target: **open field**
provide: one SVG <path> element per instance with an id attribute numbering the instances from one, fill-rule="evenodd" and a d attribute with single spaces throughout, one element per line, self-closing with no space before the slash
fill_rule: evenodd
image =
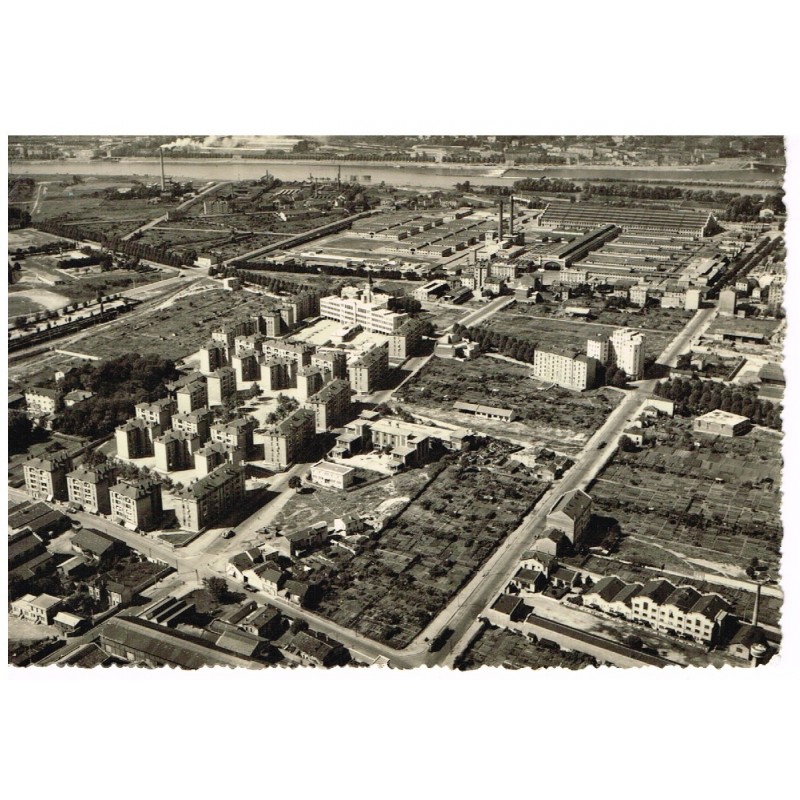
<path id="1" fill-rule="evenodd" d="M 295 530 L 322 520 L 328 521 L 351 514 L 360 516 L 373 515 L 384 518 L 397 515 L 404 509 L 412 497 L 416 496 L 434 476 L 430 470 L 420 469 L 399 474 L 357 490 L 349 492 L 328 491 L 318 488 L 293 495 L 276 517 L 275 525 L 284 530 Z"/>
<path id="2" fill-rule="evenodd" d="M 9 253 L 13 253 L 16 249 L 20 248 L 24 249 L 33 246 L 38 246 L 58 242 L 66 244 L 70 244 L 71 240 L 40 231 L 33 228 L 27 228 L 18 230 L 8 231 L 8 249 Z"/>
<path id="3" fill-rule="evenodd" d="M 523 365 L 486 357 L 460 362 L 435 357 L 394 395 L 397 403 L 418 414 L 523 443 L 539 442 L 565 453 L 574 453 L 581 449 L 621 399 L 621 393 L 607 388 L 579 393 L 556 387 L 542 388 L 531 376 L 531 369 Z M 453 411 L 455 401 L 470 402 L 518 410 L 521 419 L 512 423 L 484 419 Z"/>
<path id="4" fill-rule="evenodd" d="M 781 324 L 781 320 L 771 319 L 747 318 L 744 319 L 729 317 L 719 316 L 710 325 L 705 334 L 706 336 L 711 337 L 730 331 L 745 332 L 749 334 L 762 335 L 768 338 L 774 333 Z"/>
<path id="5" fill-rule="evenodd" d="M 452 595 L 468 581 L 544 492 L 546 485 L 539 483 L 521 467 L 512 474 L 499 464 L 505 463 L 510 447 L 496 441 L 490 441 L 477 451 L 445 458 L 436 466 L 443 471 L 356 557 L 329 552 L 335 566 L 319 610 L 323 615 L 364 635 L 397 647 L 404 647 L 441 610 Z"/>
<path id="6" fill-rule="evenodd" d="M 503 335 L 513 336 L 533 342 L 542 349 L 550 347 L 570 348 L 582 353 L 586 352 L 587 338 L 591 335 L 604 333 L 610 335 L 619 327 L 644 327 L 641 323 L 649 318 L 645 315 L 640 315 L 623 312 L 617 315 L 606 311 L 606 317 L 616 317 L 614 325 L 583 321 L 577 318 L 556 318 L 548 316 L 538 307 L 533 304 L 516 303 L 495 314 L 485 326 Z M 673 317 L 661 311 L 654 319 L 651 327 L 645 328 L 645 355 L 654 358 L 659 356 L 690 317 L 686 312 L 674 312 L 677 316 Z"/>
<path id="7" fill-rule="evenodd" d="M 579 669 L 589 666 L 595 666 L 594 659 L 582 653 L 563 651 L 554 644 L 537 642 L 515 631 L 485 626 L 464 652 L 459 660 L 459 669 L 464 670 L 476 669 L 485 666 L 511 669 L 530 668 L 535 669 L 553 667 L 564 667 L 570 669 Z"/>
<path id="8" fill-rule="evenodd" d="M 707 566 L 709 570 L 744 578 L 744 570 L 755 557 L 777 578 L 782 532 L 780 520 L 781 486 L 781 436 L 757 428 L 741 438 L 731 439 L 692 434 L 689 421 L 676 420 L 658 424 L 666 440 L 635 453 L 617 452 L 589 490 L 595 502 L 596 512 L 618 520 L 623 534 L 618 553 L 619 557 L 656 565 L 667 563 L 687 569 Z M 698 441 L 700 446 L 687 449 L 687 442 Z"/>
<path id="9" fill-rule="evenodd" d="M 166 308 L 155 308 L 131 318 L 122 317 L 119 321 L 98 330 L 90 330 L 69 348 L 104 359 L 119 355 L 121 341 L 125 342 L 125 352 L 137 352 L 143 354 L 153 354 L 176 360 L 197 351 L 210 338 L 211 330 L 223 320 L 231 322 L 248 317 L 252 313 L 269 305 L 269 301 L 258 295 L 242 292 L 233 293 L 220 290 L 205 291 L 177 299 Z"/>

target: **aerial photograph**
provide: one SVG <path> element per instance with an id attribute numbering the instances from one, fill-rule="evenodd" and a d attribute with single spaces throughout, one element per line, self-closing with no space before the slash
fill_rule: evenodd
<path id="1" fill-rule="evenodd" d="M 445 667 L 453 677 L 489 666 L 509 670 L 696 667 L 757 668 L 762 680 L 780 659 L 785 289 L 784 138 L 777 135 L 212 135 L 208 134 L 8 136 L 8 663 L 15 668 L 375 668 Z"/>

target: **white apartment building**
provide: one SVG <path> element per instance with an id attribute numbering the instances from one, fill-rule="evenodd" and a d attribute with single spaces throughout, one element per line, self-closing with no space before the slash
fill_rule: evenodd
<path id="1" fill-rule="evenodd" d="M 610 339 L 610 355 L 613 363 L 627 374 L 631 380 L 640 380 L 644 375 L 645 341 L 644 334 L 639 331 L 631 329 L 621 329 L 614 332 Z"/>

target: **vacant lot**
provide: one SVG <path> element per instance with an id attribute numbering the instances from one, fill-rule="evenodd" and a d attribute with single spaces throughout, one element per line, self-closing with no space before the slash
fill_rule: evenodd
<path id="1" fill-rule="evenodd" d="M 543 389 L 531 378 L 532 371 L 527 366 L 485 356 L 466 362 L 434 358 L 395 394 L 395 399 L 403 406 L 409 405 L 413 412 L 449 423 L 475 429 L 523 443 L 543 442 L 561 452 L 578 452 L 622 398 L 620 393 L 607 388 L 581 393 L 555 387 Z M 469 402 L 516 409 L 521 420 L 511 423 L 487 420 L 453 411 L 455 401 Z"/>
<path id="2" fill-rule="evenodd" d="M 689 421 L 678 420 L 660 424 L 662 442 L 635 453 L 616 453 L 589 491 L 594 500 L 596 512 L 618 520 L 624 537 L 618 555 L 658 566 L 665 563 L 690 569 L 702 569 L 741 577 L 754 557 L 768 566 L 771 575 L 777 576 L 782 536 L 780 515 L 781 493 L 781 437 L 757 428 L 742 438 L 730 439 L 691 435 Z M 699 440 L 699 448 L 690 444 Z"/>
<path id="3" fill-rule="evenodd" d="M 571 348 L 585 354 L 588 336 L 604 333 L 610 336 L 617 329 L 623 327 L 643 328 L 645 333 L 645 355 L 656 358 L 661 354 L 676 334 L 686 323 L 691 315 L 686 312 L 675 312 L 675 318 L 665 312 L 658 312 L 651 321 L 649 316 L 636 314 L 605 312 L 604 318 L 614 319 L 613 323 L 603 324 L 558 315 L 559 311 L 554 311 L 552 316 L 545 310 L 550 307 L 516 303 L 495 314 L 485 326 L 503 335 L 513 336 L 533 342 L 543 350 L 550 347 Z M 573 304 L 581 304 L 578 298 Z"/>
<path id="4" fill-rule="evenodd" d="M 156 354 L 176 361 L 198 350 L 210 337 L 212 328 L 223 322 L 230 322 L 246 318 L 256 310 L 266 308 L 271 301 L 261 296 L 242 292 L 235 293 L 218 290 L 210 290 L 177 300 L 167 308 L 155 309 L 120 320 L 99 330 L 92 330 L 69 347 L 80 352 L 103 358 L 118 356 L 120 351 L 120 342 L 124 342 L 125 352 L 137 352 L 143 354 Z"/>
<path id="5" fill-rule="evenodd" d="M 455 592 L 469 580 L 542 494 L 545 487 L 519 468 L 512 474 L 499 465 L 507 459 L 509 446 L 491 440 L 478 451 L 450 457 L 440 462 L 441 473 L 429 484 L 419 497 L 405 508 L 376 539 L 369 542 L 365 551 L 352 558 L 331 553 L 336 565 L 328 581 L 328 588 L 319 611 L 336 622 L 394 647 L 405 647 L 445 605 Z"/>
<path id="6" fill-rule="evenodd" d="M 343 492 L 315 489 L 294 495 L 283 508 L 276 519 L 276 525 L 285 530 L 295 530 L 322 520 L 328 521 L 351 514 L 386 518 L 396 515 L 405 508 L 411 498 L 416 496 L 433 477 L 433 471 L 421 469 L 400 474 L 351 492 Z"/>
<path id="7" fill-rule="evenodd" d="M 33 246 L 38 246 L 58 242 L 66 244 L 71 244 L 71 240 L 60 237 L 31 228 L 27 228 L 8 232 L 8 249 L 11 254 L 18 248 L 24 249 Z"/>
<path id="8" fill-rule="evenodd" d="M 578 669 L 596 665 L 593 658 L 582 653 L 563 651 L 554 644 L 536 642 L 520 633 L 500 628 L 484 627 L 458 660 L 458 668 L 462 670 L 476 669 L 483 666 L 494 667 L 501 667 L 509 669 L 563 667 L 570 669 Z"/>

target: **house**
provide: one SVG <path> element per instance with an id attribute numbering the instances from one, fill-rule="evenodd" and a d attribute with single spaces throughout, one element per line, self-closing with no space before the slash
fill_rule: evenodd
<path id="1" fill-rule="evenodd" d="M 277 597 L 279 593 L 286 583 L 288 577 L 275 563 L 270 561 L 253 567 L 245 571 L 244 575 L 246 583 L 272 597 Z"/>
<path id="2" fill-rule="evenodd" d="M 348 653 L 342 644 L 321 633 L 315 632 L 309 630 L 296 633 L 289 647 L 290 651 L 294 653 L 303 661 L 311 665 L 321 667 L 329 667 L 345 662 Z"/>
<path id="3" fill-rule="evenodd" d="M 554 555 L 533 549 L 525 552 L 522 556 L 520 562 L 520 566 L 525 569 L 529 569 L 543 573 L 545 577 L 549 579 L 551 571 L 558 567 L 558 561 Z"/>
<path id="4" fill-rule="evenodd" d="M 740 623 L 730 639 L 727 648 L 728 653 L 738 658 L 749 661 L 763 657 L 769 647 L 765 632 L 760 626 L 744 623 Z"/>
<path id="5" fill-rule="evenodd" d="M 311 482 L 323 487 L 332 489 L 343 490 L 352 485 L 355 477 L 356 469 L 332 462 L 320 461 L 313 465 L 310 470 Z"/>
<path id="6" fill-rule="evenodd" d="M 90 565 L 90 560 L 82 555 L 76 555 L 57 565 L 57 571 L 63 578 L 72 579 L 82 577 L 92 571 Z"/>
<path id="7" fill-rule="evenodd" d="M 541 591 L 548 585 L 548 580 L 543 571 L 523 567 L 519 569 L 509 584 L 509 587 L 520 591 L 533 592 Z"/>
<path id="8" fill-rule="evenodd" d="M 558 566 L 551 572 L 550 581 L 555 588 L 562 588 L 572 590 L 578 582 L 579 576 L 577 572 L 562 566 Z"/>
<path id="9" fill-rule="evenodd" d="M 95 563 L 104 563 L 110 560 L 114 554 L 125 551 L 127 548 L 124 544 L 103 532 L 88 528 L 83 528 L 74 535 L 71 542 L 72 551 Z"/>
<path id="10" fill-rule="evenodd" d="M 286 533 L 276 538 L 275 545 L 280 553 L 289 557 L 294 557 L 302 555 L 311 550 L 326 544 L 332 532 L 328 523 L 323 520 L 313 524 L 307 528 L 297 531 Z"/>
<path id="11" fill-rule="evenodd" d="M 717 409 L 701 416 L 695 418 L 693 425 L 693 432 L 730 437 L 741 435 L 749 431 L 751 424 L 749 418 Z"/>
<path id="12" fill-rule="evenodd" d="M 534 542 L 533 550 L 546 555 L 556 558 L 571 552 L 572 548 L 572 543 L 567 535 L 562 530 L 550 529 L 546 536 L 538 539 Z"/>
<path id="13" fill-rule="evenodd" d="M 58 630 L 68 636 L 73 636 L 79 634 L 88 627 L 88 621 L 80 616 L 62 611 L 60 611 L 54 616 L 53 621 Z"/>
<path id="14" fill-rule="evenodd" d="M 230 558 L 226 566 L 226 575 L 241 583 L 249 583 L 245 573 L 264 561 L 263 553 L 257 548 L 253 548 L 237 554 Z"/>
<path id="15" fill-rule="evenodd" d="M 270 605 L 266 605 L 255 609 L 237 623 L 239 628 L 253 635 L 270 639 L 275 638 L 281 634 L 283 616 L 278 609 Z"/>
<path id="16" fill-rule="evenodd" d="M 27 594 L 11 603 L 11 613 L 26 620 L 36 624 L 49 625 L 53 623 L 54 618 L 62 603 L 62 599 L 45 593 L 35 597 L 31 594 Z"/>
<path id="17" fill-rule="evenodd" d="M 293 579 L 290 579 L 285 582 L 284 593 L 287 600 L 300 606 L 304 606 L 311 600 L 315 593 L 316 587 L 305 582 Z"/>
<path id="18" fill-rule="evenodd" d="M 501 594 L 487 611 L 486 616 L 490 623 L 498 627 L 507 627 L 509 622 L 519 622 L 525 619 L 529 614 L 531 610 L 522 599 L 516 596 L 505 594 Z"/>
<path id="19" fill-rule="evenodd" d="M 574 546 L 579 545 L 590 520 L 592 502 L 590 496 L 581 490 L 576 489 L 562 495 L 555 504 L 547 516 L 547 524 L 552 528 L 563 532 Z"/>

